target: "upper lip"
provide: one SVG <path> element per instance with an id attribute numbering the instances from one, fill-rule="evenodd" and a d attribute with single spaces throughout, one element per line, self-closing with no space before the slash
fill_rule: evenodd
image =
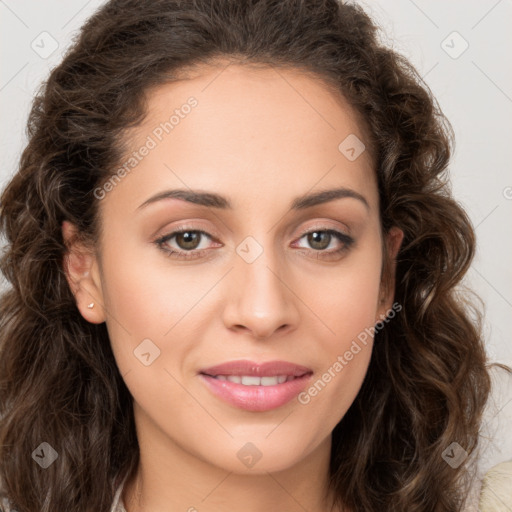
<path id="1" fill-rule="evenodd" d="M 313 373 L 311 369 L 304 366 L 284 361 L 270 361 L 257 363 L 249 360 L 235 360 L 200 370 L 200 373 L 212 376 L 225 375 L 252 376 L 269 377 L 282 375 L 299 377 L 309 373 Z"/>

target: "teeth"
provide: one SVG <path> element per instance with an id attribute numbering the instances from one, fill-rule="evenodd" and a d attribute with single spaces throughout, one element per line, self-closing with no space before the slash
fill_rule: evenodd
<path id="1" fill-rule="evenodd" d="M 252 376 L 218 375 L 214 377 L 219 380 L 226 381 L 226 380 L 231 382 L 248 386 L 271 386 L 283 383 L 294 379 L 293 376 L 280 375 L 282 376 L 268 376 L 264 377 Z"/>
<path id="2" fill-rule="evenodd" d="M 243 376 L 238 378 L 241 379 L 241 384 L 248 386 L 256 386 L 261 385 L 261 378 L 260 378 L 256 376 Z M 277 379 L 276 382 L 277 384 Z"/>

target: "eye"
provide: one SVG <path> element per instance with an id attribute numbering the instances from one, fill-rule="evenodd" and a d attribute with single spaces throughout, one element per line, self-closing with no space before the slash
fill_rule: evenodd
<path id="1" fill-rule="evenodd" d="M 161 237 L 153 242 L 169 256 L 180 259 L 188 259 L 201 257 L 205 252 L 204 248 L 198 248 L 201 244 L 202 238 L 213 238 L 205 231 L 183 227 L 167 235 Z M 175 243 L 178 247 L 174 247 L 168 243 L 175 238 Z"/>
<path id="2" fill-rule="evenodd" d="M 353 238 L 346 234 L 332 229 L 314 229 L 302 235 L 299 240 L 306 239 L 306 241 L 314 251 L 318 253 L 316 257 L 329 257 L 338 255 L 349 249 L 354 242 Z M 332 246 L 333 241 L 335 246 L 338 241 L 339 248 L 331 248 L 331 250 L 325 250 Z"/>
<path id="3" fill-rule="evenodd" d="M 203 257 L 208 250 L 207 247 L 200 247 L 204 238 L 213 240 L 212 236 L 203 230 L 193 229 L 186 227 L 182 227 L 172 232 L 157 239 L 154 242 L 167 256 L 178 259 L 191 259 Z M 314 229 L 302 235 L 298 240 L 306 239 L 306 242 L 313 248 L 308 252 L 314 252 L 317 258 L 324 258 L 335 257 L 348 250 L 354 242 L 353 238 L 341 232 L 331 229 Z M 334 243 L 335 247 L 328 250 L 327 249 Z M 336 248 L 336 242 L 340 246 Z M 300 250 L 305 247 L 299 246 Z"/>

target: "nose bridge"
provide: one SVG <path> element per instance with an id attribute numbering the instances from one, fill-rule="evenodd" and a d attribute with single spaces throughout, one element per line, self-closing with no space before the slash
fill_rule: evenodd
<path id="1" fill-rule="evenodd" d="M 276 329 L 295 326 L 299 317 L 290 283 L 286 283 L 287 277 L 286 264 L 283 258 L 274 249 L 271 232 L 257 238 L 250 236 L 245 238 L 235 249 L 237 253 L 233 278 L 233 286 L 230 292 L 225 312 L 225 321 L 228 326 L 240 328 L 244 327 L 251 331 L 255 337 L 269 337 Z"/>

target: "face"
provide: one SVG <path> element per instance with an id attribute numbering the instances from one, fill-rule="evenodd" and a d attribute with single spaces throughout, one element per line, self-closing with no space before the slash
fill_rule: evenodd
<path id="1" fill-rule="evenodd" d="M 381 294 L 382 244 L 394 257 L 403 234 L 395 229 L 384 240 L 381 235 L 378 192 L 369 152 L 362 149 L 365 137 L 349 106 L 319 81 L 295 71 L 233 66 L 203 69 L 187 79 L 158 87 L 148 95 L 148 118 L 127 135 L 132 161 L 105 187 L 97 192 L 102 223 L 100 243 L 95 252 L 70 257 L 69 266 L 78 307 L 88 322 L 106 322 L 117 365 L 133 397 L 138 434 L 151 432 L 152 448 L 160 453 L 182 451 L 200 460 L 237 473 L 276 471 L 291 467 L 330 442 L 330 434 L 355 399 L 367 370 L 373 342 L 369 331 L 391 308 L 393 297 Z M 256 457 L 262 456 L 251 468 L 247 457 Z M 65 237 L 72 231 L 69 223 L 63 223 Z M 338 193 L 317 195 L 334 189 Z"/>

